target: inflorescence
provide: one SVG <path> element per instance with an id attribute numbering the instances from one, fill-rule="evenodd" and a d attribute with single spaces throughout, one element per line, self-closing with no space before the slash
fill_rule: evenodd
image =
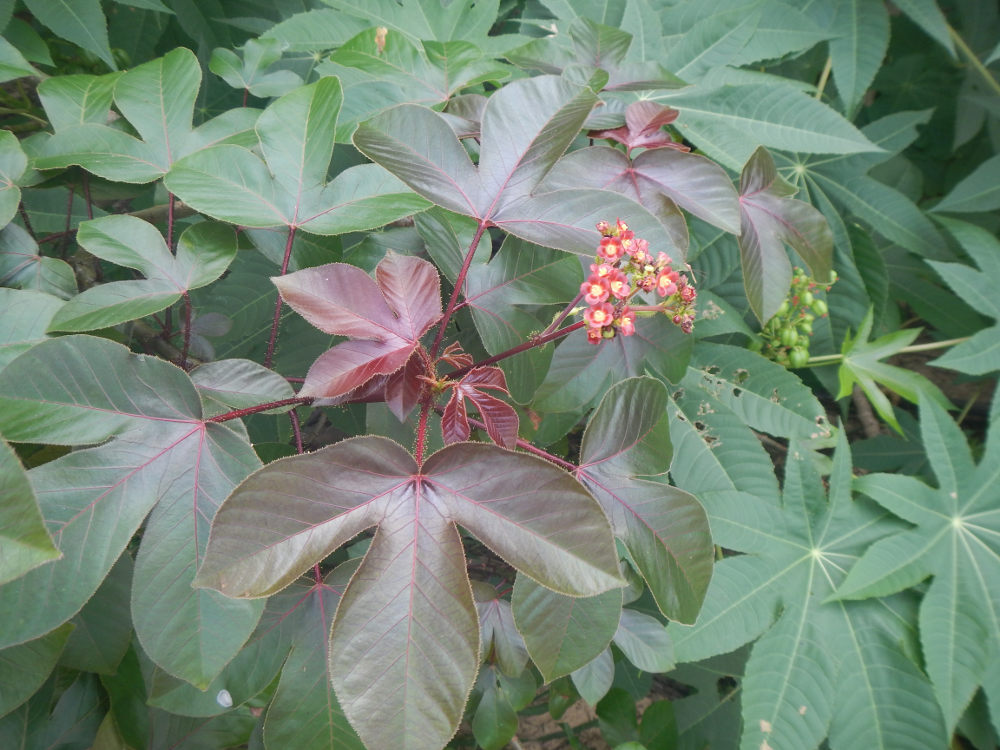
<path id="1" fill-rule="evenodd" d="M 695 315 L 694 304 L 697 294 L 686 274 L 680 273 L 672 267 L 673 260 L 665 252 L 659 252 L 654 260 L 649 250 L 649 242 L 635 236 L 626 223 L 618 219 L 614 226 L 603 220 L 596 225 L 601 237 L 594 263 L 590 265 L 591 274 L 581 286 L 581 292 L 588 307 L 582 314 L 587 324 L 588 341 L 595 345 L 618 334 L 629 336 L 634 334 L 636 313 L 665 312 L 684 333 L 692 333 Z M 663 300 L 656 306 L 630 306 L 629 302 L 639 291 L 650 292 L 655 291 Z"/>

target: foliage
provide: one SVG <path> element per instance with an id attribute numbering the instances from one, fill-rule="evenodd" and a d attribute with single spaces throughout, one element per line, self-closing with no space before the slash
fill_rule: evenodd
<path id="1" fill-rule="evenodd" d="M 838 0 L 834 2 L 655 0 L 377 0 L 0 0 L 0 747 L 502 748 L 545 711 L 569 747 L 583 742 L 565 712 L 583 700 L 607 744 L 624 749 L 995 748 L 1000 728 L 1000 502 L 996 494 L 999 400 L 980 406 L 1000 366 L 993 279 L 999 274 L 1000 11 L 976 0 Z"/>

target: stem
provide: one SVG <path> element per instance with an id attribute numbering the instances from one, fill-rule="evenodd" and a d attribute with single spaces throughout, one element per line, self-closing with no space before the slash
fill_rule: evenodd
<path id="1" fill-rule="evenodd" d="M 542 335 L 545 335 L 556 330 L 561 323 L 569 316 L 583 298 L 585 293 L 580 292 L 549 325 L 543 330 Z"/>
<path id="2" fill-rule="evenodd" d="M 822 96 L 832 70 L 832 57 L 828 56 L 823 69 L 821 73 L 820 78 L 817 84 L 817 89 L 815 95 L 815 99 L 820 100 Z"/>
<path id="3" fill-rule="evenodd" d="M 946 348 L 968 341 L 971 337 L 961 337 L 942 341 L 913 345 L 901 348 L 896 354 L 912 353 L 924 351 L 932 351 L 937 349 Z M 806 365 L 808 367 L 826 365 L 841 362 L 844 358 L 844 354 L 830 354 L 810 357 Z"/>
<path id="4" fill-rule="evenodd" d="M 25 227 L 28 232 L 33 238 L 36 236 L 31 223 L 28 215 L 24 208 L 23 202 L 18 204 L 18 211 L 25 225 Z"/>
<path id="5" fill-rule="evenodd" d="M 295 439 L 296 449 L 298 454 L 302 454 L 304 452 L 302 436 L 299 418 L 295 409 L 293 409 L 289 412 L 288 412 Z"/>
<path id="6" fill-rule="evenodd" d="M 314 399 L 310 397 L 294 397 L 242 409 L 235 410 L 218 415 L 210 418 L 206 421 L 219 423 L 240 418 L 261 412 L 289 405 L 307 404 L 311 403 Z"/>
<path id="7" fill-rule="evenodd" d="M 430 351 L 430 359 L 435 359 L 439 351 L 446 329 L 451 317 L 455 310 L 469 269 L 480 240 L 486 228 L 486 224 L 480 221 L 456 280 L 452 294 L 443 316 L 437 333 Z"/>
<path id="8" fill-rule="evenodd" d="M 68 254 L 68 242 L 66 241 L 71 231 L 72 221 L 72 211 L 75 194 L 75 184 L 70 182 L 68 193 L 69 194 L 66 212 L 66 218 L 62 240 L 60 243 L 60 257 L 65 260 Z"/>
<path id="9" fill-rule="evenodd" d="M 175 219 L 174 208 L 174 197 L 172 193 L 168 193 L 167 212 L 167 233 L 166 240 L 168 248 L 172 254 L 177 254 L 174 246 L 173 237 Z"/>
<path id="10" fill-rule="evenodd" d="M 992 75 L 965 41 L 951 25 L 948 25 L 949 35 L 976 70 L 990 87 L 998 94 L 1000 94 L 1000 83 Z"/>
<path id="11" fill-rule="evenodd" d="M 93 219 L 93 209 L 89 181 L 89 175 L 85 170 L 82 174 L 82 184 L 85 200 L 88 219 Z"/>
<path id="12" fill-rule="evenodd" d="M 428 419 L 432 401 L 432 397 L 429 395 L 422 400 L 417 432 L 415 448 L 415 458 L 418 468 L 422 466 L 424 452 L 426 440 Z"/>
<path id="13" fill-rule="evenodd" d="M 190 345 L 192 326 L 192 305 L 189 291 L 184 291 L 183 297 L 185 308 L 185 314 L 183 328 L 183 342 L 180 359 L 180 367 L 186 371 L 188 370 L 188 354 L 190 349 Z"/>
<path id="14" fill-rule="evenodd" d="M 535 336 L 523 343 L 505 351 L 468 366 L 457 369 L 447 374 L 446 379 L 451 380 L 458 379 L 468 372 L 476 368 L 493 364 L 497 362 L 533 348 L 541 346 L 566 335 L 585 326 L 587 322 L 580 320 L 561 329 Z"/>
<path id="15" fill-rule="evenodd" d="M 264 362 L 264 366 L 269 369 L 272 367 L 273 358 L 280 320 L 281 312 L 283 304 L 283 300 L 279 292 L 277 297 L 270 335 L 268 345 Z M 286 275 L 289 264 L 296 230 L 296 226 L 289 226 L 288 235 L 281 270 L 281 276 Z"/>

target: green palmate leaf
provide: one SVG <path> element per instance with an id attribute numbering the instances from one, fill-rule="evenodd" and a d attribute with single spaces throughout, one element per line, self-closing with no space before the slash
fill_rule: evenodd
<path id="1" fill-rule="evenodd" d="M 546 682 L 571 673 L 587 664 L 608 647 L 617 630 L 622 609 L 622 590 L 613 589 L 593 597 L 574 598 L 556 593 L 523 576 L 517 577 L 511 602 L 514 620 L 532 659 Z"/>
<path id="2" fill-rule="evenodd" d="M 62 260 L 41 255 L 37 244 L 30 234 L 19 226 L 12 223 L 0 230 L 0 284 L 23 289 L 28 289 L 66 299 L 76 294 L 77 290 L 76 280 L 72 267 Z"/>
<path id="3" fill-rule="evenodd" d="M 26 170 L 28 161 L 13 133 L 3 130 L 0 134 L 0 227 L 7 225 L 15 216 L 22 195 L 16 182 Z"/>
<path id="4" fill-rule="evenodd" d="M 255 96 L 266 98 L 283 95 L 302 84 L 302 79 L 298 74 L 290 70 L 267 71 L 273 64 L 280 60 L 285 45 L 277 39 L 272 38 L 266 39 L 248 39 L 244 44 L 242 58 L 227 48 L 218 48 L 213 51 L 209 63 L 209 69 L 236 89 L 244 89 Z"/>
<path id="5" fill-rule="evenodd" d="M 44 636 L 20 645 L 0 650 L 0 716 L 7 714 L 29 698 L 47 679 L 55 666 L 73 628 L 70 624 L 65 624 Z"/>
<path id="6" fill-rule="evenodd" d="M 117 69 L 109 45 L 106 19 L 101 8 L 99 0 L 25 0 L 25 6 L 34 17 L 57 35 L 95 54 L 113 70 Z"/>
<path id="7" fill-rule="evenodd" d="M 933 575 L 920 607 L 920 635 L 928 671 L 949 730 L 953 728 L 985 676 L 1000 644 L 1000 591 L 997 587 L 1000 559 L 1000 547 L 997 543 L 1000 515 L 992 490 L 997 480 L 1000 444 L 995 429 L 989 431 L 985 452 L 979 464 L 974 464 L 965 437 L 945 411 L 930 399 L 920 399 L 920 427 L 928 457 L 939 487 L 933 488 L 916 478 L 875 473 L 856 480 L 855 487 L 914 526 L 874 544 L 844 580 L 835 594 L 842 599 L 886 595 Z"/>
<path id="8" fill-rule="evenodd" d="M 715 86 L 708 82 L 674 93 L 656 95 L 655 100 L 681 111 L 675 126 L 683 135 L 725 166 L 738 170 L 760 145 L 789 151 L 842 154 L 878 151 L 878 147 L 832 109 L 799 91 L 786 87 L 755 84 Z"/>
<path id="9" fill-rule="evenodd" d="M 235 236 L 230 228 L 207 222 L 191 226 L 179 237 L 176 256 L 171 254 L 158 230 L 152 225 L 136 217 L 112 215 L 81 224 L 77 236 L 80 245 L 99 258 L 140 271 L 146 276 L 146 280 L 112 282 L 95 286 L 74 297 L 64 305 L 52 320 L 50 331 L 83 331 L 106 327 L 146 316 L 169 307 L 190 290 L 204 286 L 218 279 L 226 270 L 237 252 Z"/>
<path id="10" fill-rule="evenodd" d="M 1000 307 L 992 290 L 991 277 L 1000 270 L 997 260 L 1000 244 L 996 237 L 978 226 L 951 219 L 939 219 L 979 266 L 979 271 L 965 264 L 928 262 L 954 292 L 981 313 L 1000 320 Z M 995 326 L 977 332 L 968 340 L 948 350 L 945 354 L 933 361 L 936 366 L 946 367 L 971 374 L 984 374 L 1000 368 L 1000 326 Z"/>
<path id="11" fill-rule="evenodd" d="M 328 77 L 288 93 L 268 106 L 257 123 L 257 135 L 264 160 L 237 145 L 220 145 L 191 155 L 175 164 L 164 181 L 169 189 L 190 205 L 205 214 L 240 225 L 252 227 L 289 226 L 317 234 L 337 234 L 376 227 L 426 208 L 428 203 L 409 192 L 404 185 L 376 165 L 361 165 L 345 170 L 327 184 L 326 176 L 333 150 L 334 134 L 343 95 L 338 78 Z"/>
<path id="12" fill-rule="evenodd" d="M 0 436 L 0 530 L 0 586 L 45 563 L 58 558 L 60 554 L 44 525 L 37 501 L 26 474 L 16 455 L 9 445 Z"/>
<path id="13" fill-rule="evenodd" d="M 38 93 L 53 129 L 58 132 L 75 126 L 89 123 L 101 125 L 106 123 L 112 104 L 115 84 L 120 74 L 113 73 L 100 76 L 79 74 L 54 77 L 47 79 L 39 84 Z"/>
<path id="14" fill-rule="evenodd" d="M 114 102 L 138 133 L 139 138 L 105 125 L 97 114 L 103 104 L 103 87 L 95 82 L 78 82 L 84 92 L 59 89 L 43 103 L 56 109 L 55 118 L 66 125 L 46 142 L 34 165 L 40 170 L 77 165 L 107 179 L 133 183 L 147 183 L 162 177 L 175 161 L 188 154 L 216 143 L 231 141 L 245 142 L 258 114 L 257 110 L 242 108 L 229 111 L 193 129 L 192 119 L 201 81 L 201 70 L 193 52 L 179 48 L 158 59 L 142 64 L 116 78 L 114 85 Z M 93 103 L 80 101 L 83 94 L 99 96 Z"/>
<path id="15" fill-rule="evenodd" d="M 570 23 L 566 33 L 534 40 L 505 53 L 506 58 L 520 67 L 558 74 L 567 68 L 576 65 L 597 67 L 607 72 L 609 76 L 605 89 L 622 91 L 673 88 L 685 85 L 683 81 L 667 71 L 655 60 L 639 62 L 625 60 L 633 39 L 630 33 L 594 22 L 588 18 L 578 17 Z"/>
<path id="16" fill-rule="evenodd" d="M 970 174 L 955 186 L 933 209 L 936 212 L 966 213 L 991 211 L 1000 208 L 1000 189 L 995 180 L 996 169 L 1000 169 L 1000 154 L 987 159 Z"/>
<path id="17" fill-rule="evenodd" d="M 699 662 L 678 666 L 671 674 L 671 678 L 692 687 L 694 693 L 672 703 L 675 712 L 679 734 L 677 746 L 680 750 L 701 750 L 706 747 L 739 748 L 739 738 L 733 730 L 740 725 L 740 684 L 749 649 L 744 647 L 733 652 Z"/>
<path id="18" fill-rule="evenodd" d="M 716 13 L 697 21 L 682 33 L 674 37 L 676 43 L 670 46 L 663 64 L 685 80 L 698 83 L 711 69 L 729 64 L 746 45 L 755 30 L 757 19 L 756 15 L 743 12 Z"/>
<path id="19" fill-rule="evenodd" d="M 833 75 L 842 99 L 844 112 L 850 115 L 854 113 L 880 67 L 889 43 L 889 15 L 884 5 L 856 0 L 848 0 L 837 4 L 836 15 L 831 30 L 834 37 L 829 43 Z"/>
<path id="20" fill-rule="evenodd" d="M 780 365 L 744 348 L 699 341 L 693 357 L 692 368 L 700 371 L 701 379 L 700 390 L 711 394 L 753 429 L 779 437 L 798 438 L 805 440 L 829 437 L 831 432 L 824 408 L 810 389 Z"/>
<path id="21" fill-rule="evenodd" d="M 592 87 L 599 82 L 596 77 L 582 86 L 569 77 L 541 76 L 511 83 L 490 97 L 483 113 L 479 163 L 476 167 L 444 118 L 433 111 L 413 105 L 397 106 L 360 125 L 353 138 L 357 148 L 401 179 L 417 193 L 447 209 L 499 227 L 512 234 L 537 244 L 592 256 L 600 238 L 595 223 L 612 216 L 624 217 L 636 234 L 656 246 L 671 248 L 673 243 L 660 222 L 642 206 L 618 194 L 600 190 L 562 190 L 534 193 L 543 179 L 577 134 L 597 99 Z"/>
<path id="22" fill-rule="evenodd" d="M 212 592 L 192 590 L 190 583 L 207 541 L 207 525 L 228 490 L 259 463 L 246 439 L 224 425 L 203 421 L 197 391 L 183 371 L 161 360 L 134 355 L 113 341 L 72 335 L 39 343 L 0 372 L 0 414 L 8 440 L 66 445 L 100 445 L 75 451 L 29 472 L 47 525 L 64 557 L 0 587 L 0 630 L 3 646 L 20 643 L 47 632 L 72 617 L 93 594 L 151 509 L 137 557 L 132 593 L 133 620 L 141 643 L 155 661 L 172 673 L 199 685 L 207 685 L 241 647 L 256 623 L 262 608 L 257 603 L 232 601 Z M 54 592 L 44 599 L 30 594 L 42 589 Z"/>
<path id="23" fill-rule="evenodd" d="M 592 417 L 584 434 L 577 476 L 599 501 L 611 520 L 614 532 L 624 543 L 632 560 L 645 580 L 660 610 L 671 619 L 689 623 L 695 621 L 710 580 L 714 553 L 707 518 L 694 496 L 665 483 L 638 479 L 640 475 L 664 474 L 670 466 L 671 452 L 669 421 L 666 411 L 667 394 L 663 384 L 652 378 L 631 378 L 618 383 L 608 390 Z"/>
<path id="24" fill-rule="evenodd" d="M 576 596 L 597 594 L 621 584 L 608 523 L 591 497 L 569 476 L 541 460 L 485 444 L 458 443 L 433 454 L 420 468 L 401 446 L 379 436 L 348 440 L 309 455 L 280 459 L 252 476 L 227 500 L 214 525 L 208 555 L 197 582 L 235 596 L 261 596 L 281 589 L 307 568 L 368 527 L 380 527 L 363 562 L 344 593 L 330 637 L 330 669 L 337 695 L 349 719 L 368 747 L 442 746 L 455 731 L 478 664 L 478 622 L 455 524 L 460 524 L 524 573 L 559 592 Z M 573 513 L 574 524 L 566 525 L 566 513 Z M 545 509 L 558 506 L 559 515 Z"/>
<path id="25" fill-rule="evenodd" d="M 706 372 L 691 368 L 672 393 L 667 407 L 671 417 L 671 436 L 674 447 L 675 459 L 671 467 L 671 475 L 674 483 L 690 492 L 699 493 L 710 490 L 730 489 L 743 491 L 773 503 L 780 494 L 771 463 L 760 442 L 741 417 L 734 413 L 719 397 L 726 390 L 718 386 L 714 376 L 706 377 Z"/>
<path id="26" fill-rule="evenodd" d="M 4 324 L 0 329 L 0 370 L 20 354 L 46 338 L 45 332 L 52 318 L 63 304 L 63 300 L 38 292 L 0 288 L 0 316 L 3 316 Z"/>
<path id="27" fill-rule="evenodd" d="M 843 361 L 838 372 L 840 387 L 837 398 L 843 398 L 850 394 L 854 383 L 860 385 L 880 416 L 900 433 L 901 429 L 888 399 L 879 388 L 880 384 L 915 404 L 923 397 L 930 398 L 942 408 L 950 408 L 950 402 L 933 383 L 922 375 L 881 361 L 895 354 L 910 344 L 920 334 L 920 329 L 901 330 L 869 341 L 873 323 L 872 313 L 870 309 L 854 337 L 846 336 L 842 348 Z"/>
<path id="28" fill-rule="evenodd" d="M 899 153 L 918 137 L 917 126 L 928 122 L 931 113 L 927 110 L 906 112 L 897 112 L 875 121 L 862 129 L 865 135 L 885 152 L 838 157 L 811 157 L 800 154 L 791 157 L 778 155 L 778 164 L 783 175 L 794 184 L 805 187 L 817 205 L 824 198 L 860 219 L 880 235 L 900 246 L 925 257 L 944 259 L 948 257 L 945 253 L 945 242 L 935 226 L 913 201 L 897 190 L 864 174 L 874 166 Z"/>
<path id="29" fill-rule="evenodd" d="M 739 240 L 746 293 L 752 309 L 762 324 L 772 317 L 786 297 L 792 278 L 792 268 L 784 248 L 786 244 L 793 248 L 807 265 L 813 277 L 822 284 L 832 279 L 833 239 L 829 226 L 821 213 L 807 203 L 789 198 L 796 190 L 778 175 L 772 158 L 766 149 L 758 148 L 743 169 L 740 186 L 741 232 Z"/>
<path id="30" fill-rule="evenodd" d="M 41 77 L 41 73 L 28 62 L 20 51 L 5 38 L 0 37 L 0 81 L 4 82 L 19 78 L 33 76 Z"/>
<path id="31" fill-rule="evenodd" d="M 833 750 L 865 746 L 903 748 L 934 738 L 935 747 L 944 742 L 944 727 L 926 680 L 904 655 L 898 642 L 908 636 L 901 621 L 882 602 L 823 602 L 844 578 L 845 570 L 877 539 L 898 529 L 898 524 L 871 504 L 850 500 L 850 454 L 842 436 L 834 460 L 828 501 L 810 458 L 791 444 L 786 469 L 782 508 L 766 504 L 748 495 L 729 491 L 702 493 L 717 544 L 748 553 L 718 562 L 702 613 L 694 626 L 669 625 L 678 660 L 690 661 L 725 652 L 760 637 L 752 649 L 743 684 L 743 747 L 803 750 L 818 747 L 827 734 Z M 898 668 L 906 676 L 903 690 L 895 675 Z"/>

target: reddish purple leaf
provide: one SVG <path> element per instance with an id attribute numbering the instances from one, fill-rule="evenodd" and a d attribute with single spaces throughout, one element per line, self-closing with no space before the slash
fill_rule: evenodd
<path id="1" fill-rule="evenodd" d="M 397 443 L 377 436 L 349 439 L 314 453 L 280 459 L 247 478 L 226 500 L 214 524 L 206 561 L 200 570 L 198 583 L 239 597 L 256 597 L 276 592 L 364 529 L 379 526 L 367 554 L 344 593 L 332 627 L 330 662 L 333 684 L 346 715 L 369 747 L 430 747 L 444 745 L 456 730 L 479 663 L 479 627 L 458 527 L 466 529 L 511 564 L 551 589 L 572 595 L 592 595 L 621 585 L 616 552 L 608 522 L 595 500 L 569 474 L 540 459 L 485 444 L 463 443 L 446 447 L 420 465 Z"/>
<path id="2" fill-rule="evenodd" d="M 389 252 L 377 267 L 375 281 L 356 266 L 337 263 L 306 269 L 272 280 L 285 301 L 312 324 L 327 333 L 352 337 L 320 356 L 311 367 L 299 395 L 330 398 L 340 396 L 360 387 L 378 375 L 387 375 L 403 368 L 419 345 L 419 338 L 441 317 L 440 280 L 433 264 L 419 258 Z M 402 408 L 409 398 L 394 392 L 394 401 Z"/>
<path id="3" fill-rule="evenodd" d="M 464 399 L 470 400 L 479 412 L 485 424 L 487 432 L 492 440 L 503 447 L 513 449 L 516 444 L 519 420 L 513 407 L 500 399 L 486 393 L 482 389 L 497 390 L 509 395 L 504 372 L 498 367 L 479 367 L 469 372 L 454 386 L 442 416 L 442 431 L 445 443 L 452 443 L 467 440 L 470 434 L 470 429 Z"/>
<path id="4" fill-rule="evenodd" d="M 792 269 L 783 245 L 789 244 L 807 265 L 813 277 L 823 284 L 831 279 L 833 251 L 833 236 L 824 215 L 808 203 L 790 198 L 797 190 L 778 175 L 773 159 L 764 147 L 759 147 L 749 159 L 742 172 L 740 184 L 741 233 L 739 240 L 746 293 L 752 309 L 762 323 L 773 316 L 786 296 L 792 279 Z"/>

